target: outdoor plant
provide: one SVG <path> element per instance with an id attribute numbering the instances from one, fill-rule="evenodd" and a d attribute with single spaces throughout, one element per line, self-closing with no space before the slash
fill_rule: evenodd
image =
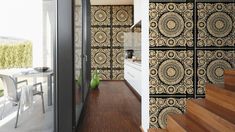
<path id="1" fill-rule="evenodd" d="M 5 43 L 0 43 L 0 69 L 9 68 L 17 68 L 28 67 L 32 67 L 32 43 L 29 41 L 24 41 L 22 42 L 15 43 L 11 43 L 3 44 Z"/>

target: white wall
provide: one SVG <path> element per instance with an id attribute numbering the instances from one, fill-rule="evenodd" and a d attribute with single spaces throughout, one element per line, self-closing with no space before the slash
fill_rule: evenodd
<path id="1" fill-rule="evenodd" d="M 142 87 L 141 85 L 142 90 L 141 95 L 142 93 L 141 106 L 141 123 L 142 127 L 144 130 L 146 132 L 149 127 L 149 0 L 142 0 L 141 6 L 141 10 L 142 14 L 141 13 L 142 18 L 141 23 L 141 44 L 142 42 L 141 51 L 141 59 L 142 71 L 145 71 L 143 72 L 142 73 Z"/>
<path id="2" fill-rule="evenodd" d="M 38 66 L 42 65 L 42 58 L 43 60 L 42 53 L 42 0 L 0 0 L 0 36 L 11 37 L 20 38 L 30 40 L 33 42 L 33 64 L 34 66 Z"/>
<path id="3" fill-rule="evenodd" d="M 141 17 L 142 13 L 141 15 L 142 10 L 141 3 L 142 5 L 142 0 L 134 0 L 134 25 L 138 23 L 141 19 Z"/>

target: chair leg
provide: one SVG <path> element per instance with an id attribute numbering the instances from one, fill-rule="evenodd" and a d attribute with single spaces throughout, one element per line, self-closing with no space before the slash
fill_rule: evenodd
<path id="1" fill-rule="evenodd" d="M 18 104 L 17 116 L 16 119 L 15 128 L 17 128 L 18 120 L 20 108 L 20 101 Z"/>
<path id="2" fill-rule="evenodd" d="M 40 84 L 41 95 L 42 101 L 42 105 L 43 113 L 45 113 L 44 98 L 43 93 L 42 84 Z"/>
<path id="3" fill-rule="evenodd" d="M 33 85 L 34 86 L 37 88 L 36 86 L 38 86 L 39 84 L 41 92 L 40 94 L 42 99 L 42 105 L 43 113 L 45 113 L 44 100 L 43 91 L 42 87 L 42 83 L 38 83 Z"/>
<path id="4" fill-rule="evenodd" d="M 42 103 L 43 114 L 44 113 L 45 113 L 44 100 L 43 93 L 41 93 Z"/>
<path id="5" fill-rule="evenodd" d="M 1 121 L 3 119 L 3 115 L 5 110 L 6 103 L 6 99 L 4 99 L 4 103 L 3 108 L 1 115 Z"/>

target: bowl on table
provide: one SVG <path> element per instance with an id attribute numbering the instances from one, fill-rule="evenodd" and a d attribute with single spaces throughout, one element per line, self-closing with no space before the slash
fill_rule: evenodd
<path id="1" fill-rule="evenodd" d="M 34 70 L 38 72 L 44 72 L 48 71 L 49 67 L 35 67 Z"/>

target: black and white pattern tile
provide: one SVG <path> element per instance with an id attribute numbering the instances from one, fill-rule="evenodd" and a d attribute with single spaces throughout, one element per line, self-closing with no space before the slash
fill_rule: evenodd
<path id="1" fill-rule="evenodd" d="M 133 8 L 132 6 L 128 6 L 124 5 L 126 6 L 92 6 L 91 9 L 92 18 L 91 19 L 91 31 L 92 55 L 91 60 L 92 58 L 92 69 L 98 68 L 102 80 L 123 80 L 124 78 L 124 33 L 127 32 L 131 31 L 129 26 L 132 26 L 133 22 Z"/>
<path id="2" fill-rule="evenodd" d="M 167 98 L 171 98 L 173 100 L 178 100 L 180 96 L 184 99 L 192 97 L 201 97 L 205 96 L 206 87 L 205 86 L 206 83 L 223 83 L 223 70 L 228 69 L 235 68 L 235 50 L 234 46 L 235 42 L 235 14 L 235 3 L 201 3 L 196 2 L 196 6 L 192 3 L 155 3 L 153 2 L 149 4 L 150 31 L 149 34 L 150 50 L 149 54 L 150 58 L 149 60 L 150 70 L 149 82 L 150 86 L 150 127 L 157 127 L 164 128 L 166 124 L 166 118 L 163 119 L 160 113 L 167 111 L 175 111 L 172 113 L 180 113 L 179 111 L 183 112 L 185 109 L 184 105 L 179 106 L 165 105 L 167 103 L 156 104 L 156 102 L 168 102 L 163 100 L 167 100 Z M 164 111 L 161 109 L 167 109 Z"/>
<path id="3" fill-rule="evenodd" d="M 165 128 L 167 124 L 167 116 L 170 114 L 183 114 L 185 112 L 186 108 L 186 98 L 158 98 L 150 97 L 150 101 L 149 99 L 150 105 L 149 109 L 150 119 L 150 128 L 154 127 L 159 128 Z"/>

